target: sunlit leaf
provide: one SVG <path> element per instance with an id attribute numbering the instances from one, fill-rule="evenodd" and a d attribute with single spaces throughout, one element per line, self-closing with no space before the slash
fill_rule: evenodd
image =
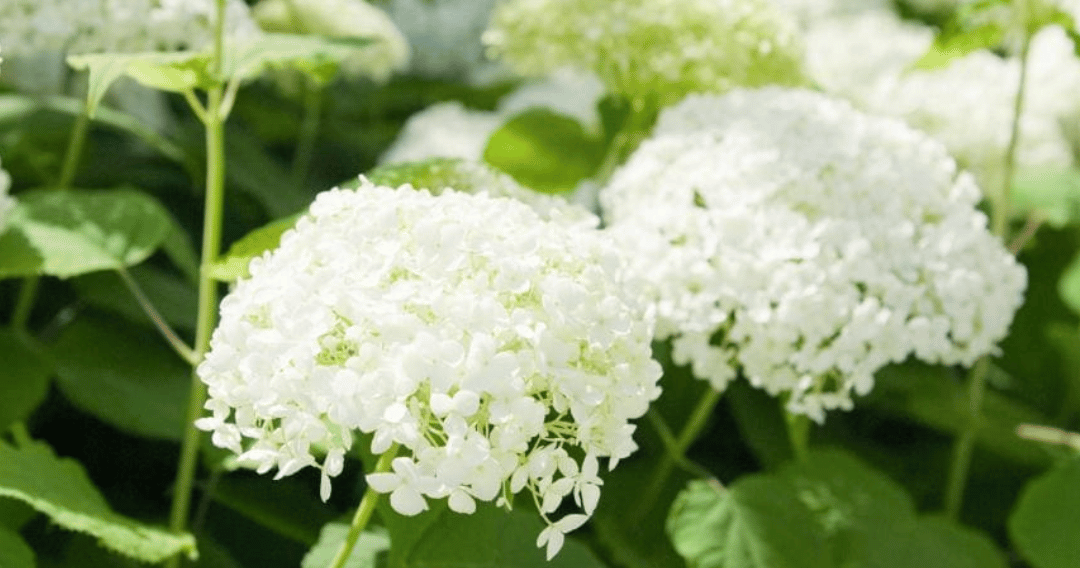
<path id="1" fill-rule="evenodd" d="M 68 57 L 68 63 L 75 69 L 88 71 L 87 110 L 92 117 L 98 106 L 112 84 L 123 76 L 129 76 L 149 88 L 180 93 L 214 84 L 207 70 L 211 58 L 209 52 L 175 52 L 100 53 L 72 56 Z"/>
<path id="2" fill-rule="evenodd" d="M 186 534 L 175 534 L 140 523 L 114 513 L 103 497 L 93 485 L 82 466 L 74 460 L 57 457 L 47 445 L 37 442 L 28 442 L 18 448 L 0 441 L 0 495 L 25 502 L 63 528 L 93 536 L 103 546 L 123 555 L 146 562 L 156 563 L 181 552 L 194 559 L 197 555 L 193 536 Z"/>
<path id="3" fill-rule="evenodd" d="M 484 161 L 514 178 L 520 183 L 539 191 L 556 193 L 572 190 L 580 181 L 593 175 L 599 167 L 604 156 L 604 144 L 599 138 L 586 133 L 579 123 L 572 119 L 546 110 L 532 109 L 513 117 L 491 135 L 483 156 Z"/>
<path id="4" fill-rule="evenodd" d="M 1080 169 L 1074 168 L 1041 168 L 1021 169 L 1014 177 L 1010 196 L 1017 213 L 1038 215 L 1047 225 L 1058 228 L 1080 223 Z"/>
<path id="5" fill-rule="evenodd" d="M 345 60 L 356 56 L 358 50 L 372 44 L 374 40 L 366 38 L 330 38 L 313 35 L 304 35 L 273 33 L 263 33 L 236 41 L 226 50 L 222 73 L 225 78 L 242 81 L 253 78 L 271 68 L 287 68 L 299 70 L 316 79 L 327 80 L 335 74 L 340 63 Z"/>
<path id="6" fill-rule="evenodd" d="M 226 254 L 212 265 L 209 273 L 211 277 L 220 281 L 231 282 L 249 276 L 248 267 L 252 259 L 278 247 L 283 234 L 294 226 L 300 215 L 294 215 L 271 223 L 249 233 L 232 245 Z"/>
<path id="7" fill-rule="evenodd" d="M 329 523 L 322 529 L 318 542 L 305 556 L 301 564 L 301 568 L 324 568 L 330 565 L 347 536 L 350 527 L 344 523 Z M 385 530 L 378 528 L 361 533 L 350 555 L 344 563 L 343 568 L 377 568 L 377 556 L 386 552 L 390 546 L 390 540 Z"/>

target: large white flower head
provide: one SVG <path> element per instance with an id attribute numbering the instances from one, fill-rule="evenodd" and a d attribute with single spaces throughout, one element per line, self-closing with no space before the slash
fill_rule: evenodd
<path id="1" fill-rule="evenodd" d="M 1026 272 L 986 228 L 986 217 L 975 208 L 981 193 L 969 174 L 959 174 L 942 144 L 894 119 L 863 115 L 845 102 L 807 91 L 770 88 L 734 91 L 726 96 L 693 96 L 661 114 L 653 137 L 642 144 L 601 193 L 608 228 L 623 240 L 642 277 L 651 282 L 658 313 L 658 337 L 672 337 L 676 362 L 692 365 L 694 373 L 720 390 L 740 372 L 754 385 L 787 398 L 788 410 L 822 420 L 827 409 L 851 407 L 853 393 L 864 394 L 872 388 L 875 370 L 912 355 L 929 362 L 970 364 L 1004 336 L 1026 286 Z"/>
<path id="2" fill-rule="evenodd" d="M 0 3 L 0 41 L 10 53 L 20 55 L 57 51 L 69 54 L 100 52 L 168 51 L 184 48 L 199 48 L 211 41 L 217 0 L 10 0 Z M 243 0 L 227 0 L 225 30 L 231 35 L 253 34 L 257 29 Z"/>
<path id="3" fill-rule="evenodd" d="M 793 24 L 779 15 L 766 0 L 510 0 L 496 7 L 485 39 L 493 54 L 501 56 L 513 69 L 527 75 L 542 75 L 564 66 L 574 66 L 597 74 L 609 91 L 635 99 L 655 100 L 660 107 L 678 100 L 690 92 L 720 92 L 736 86 L 775 83 L 791 84 L 801 81 L 797 40 Z"/>
<path id="4" fill-rule="evenodd" d="M 364 181 L 356 191 L 336 189 L 320 194 L 305 217 L 283 238 L 279 249 L 251 262 L 251 278 L 240 282 L 221 304 L 221 321 L 198 373 L 210 390 L 206 407 L 213 413 L 196 424 L 213 432 L 213 443 L 238 453 L 240 462 L 265 472 L 276 468 L 278 478 L 310 465 L 322 469 L 324 499 L 357 434 L 370 435 L 372 453 L 398 452 L 390 471 L 367 475 L 371 488 L 389 495 L 394 510 L 410 516 L 426 509 L 426 499 L 447 499 L 453 511 L 472 513 L 476 500 L 508 503 L 514 493 L 530 492 L 549 527 L 541 536 L 553 555 L 563 536 L 593 513 L 599 495 L 598 460 L 607 457 L 611 466 L 635 450 L 630 419 L 641 416 L 658 393 L 659 365 L 651 359 L 652 323 L 639 298 L 619 277 L 623 260 L 602 234 L 544 221 L 529 207 L 510 199 L 445 191 L 438 197 L 406 185 L 395 189 Z M 555 521 L 550 518 L 565 498 L 571 496 L 583 512 Z M 325 460 L 317 462 L 315 446 L 326 450 Z"/>
<path id="5" fill-rule="evenodd" d="M 342 70 L 345 75 L 352 77 L 370 77 L 378 81 L 386 81 L 394 71 L 404 68 L 409 58 L 409 47 L 405 38 L 385 12 L 363 0 L 262 0 L 253 8 L 253 15 L 260 26 L 267 31 L 285 33 L 312 34 L 336 38 L 368 38 L 374 40 L 374 46 L 367 46 L 356 50 L 354 56 L 343 62 Z"/>

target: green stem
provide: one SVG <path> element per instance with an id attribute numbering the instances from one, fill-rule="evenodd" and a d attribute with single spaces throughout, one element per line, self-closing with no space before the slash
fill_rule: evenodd
<path id="1" fill-rule="evenodd" d="M 973 451 L 981 420 L 981 409 L 990 362 L 988 357 L 984 357 L 975 364 L 970 374 L 968 395 L 969 409 L 968 422 L 955 443 L 945 494 L 945 509 L 947 517 L 953 520 L 958 519 L 962 503 Z"/>
<path id="2" fill-rule="evenodd" d="M 75 176 L 82 153 L 90 123 L 90 118 L 87 105 L 84 103 L 81 111 L 77 114 L 71 131 L 67 148 L 58 181 L 56 187 L 60 189 L 70 188 Z"/>
<path id="3" fill-rule="evenodd" d="M 301 188 L 306 180 L 314 155 L 315 144 L 320 126 L 323 102 L 323 92 L 321 86 L 311 79 L 305 80 L 304 111 L 299 133 L 299 138 L 292 163 L 291 176 L 292 185 Z"/>
<path id="4" fill-rule="evenodd" d="M 367 525 L 376 507 L 380 495 L 368 486 L 353 518 L 345 540 L 327 568 L 343 568 L 360 536 Z M 396 455 L 398 448 L 397 443 L 381 456 L 372 473 L 382 473 L 390 470 L 392 461 Z"/>
<path id="5" fill-rule="evenodd" d="M 665 444 L 665 452 L 653 471 L 650 484 L 642 496 L 637 509 L 637 520 L 641 520 L 650 513 L 660 496 L 676 464 L 687 462 L 685 455 L 686 452 L 705 426 L 721 396 L 721 392 L 708 388 L 706 392 L 693 411 L 678 436 L 671 440 L 665 440 L 663 430 L 671 431 L 665 426 L 657 430 Z M 657 416 L 655 419 L 663 423 L 662 419 Z"/>
<path id="6" fill-rule="evenodd" d="M 1019 82 L 1014 99 L 1013 118 L 1010 130 L 1010 135 L 1004 157 L 1002 185 L 997 200 L 991 212 L 991 229 L 993 233 L 1005 240 L 1007 236 L 1008 223 L 1010 216 L 1010 196 L 1016 165 L 1016 159 L 1020 136 L 1021 120 L 1026 91 L 1031 34 L 1025 33 L 1019 57 L 1020 61 Z"/>
<path id="7" fill-rule="evenodd" d="M 36 294 L 40 280 L 38 276 L 31 276 L 23 279 L 10 322 L 11 329 L 21 331 L 25 331 L 27 327 L 36 296 Z"/>
<path id="8" fill-rule="evenodd" d="M 198 285 L 198 301 L 194 355 L 194 361 L 201 361 L 209 348 L 210 338 L 216 323 L 218 296 L 217 282 L 211 277 L 209 268 L 220 254 L 225 184 L 225 115 L 221 112 L 225 89 L 219 85 L 209 89 L 204 120 L 206 132 L 206 187 L 200 270 Z M 169 529 L 178 533 L 185 530 L 189 514 L 201 436 L 201 432 L 193 424 L 202 414 L 207 395 L 206 387 L 193 369 L 184 437 L 181 448 L 170 515 Z M 215 30 L 213 61 L 213 76 L 219 76 L 222 68 L 225 0 L 217 0 L 217 18 Z M 167 566 L 176 568 L 180 561 L 179 555 L 169 559 Z"/>
<path id="9" fill-rule="evenodd" d="M 186 345 L 164 319 L 138 284 L 126 269 L 121 267 L 117 271 L 122 280 L 158 330 L 178 355 L 193 366 L 198 363 L 198 359 L 193 349 Z"/>
<path id="10" fill-rule="evenodd" d="M 796 460 L 805 461 L 809 450 L 810 419 L 804 415 L 792 413 L 784 410 L 786 423 L 793 454 Z"/>

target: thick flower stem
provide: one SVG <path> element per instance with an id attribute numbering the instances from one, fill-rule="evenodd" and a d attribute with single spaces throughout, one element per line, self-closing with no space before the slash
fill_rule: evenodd
<path id="1" fill-rule="evenodd" d="M 379 494 L 368 486 L 353 518 L 345 540 L 327 568 L 342 568 L 351 554 L 359 537 L 366 527 L 378 503 Z M 396 444 L 380 457 L 372 473 L 382 473 L 390 471 L 392 461 L 396 455 L 398 447 Z"/>
<path id="2" fill-rule="evenodd" d="M 945 496 L 945 509 L 947 517 L 953 520 L 958 519 L 961 507 L 973 450 L 981 419 L 981 408 L 989 366 L 989 359 L 985 357 L 977 362 L 969 376 L 969 415 L 967 425 L 955 442 Z"/>
<path id="3" fill-rule="evenodd" d="M 199 362 L 208 350 L 211 335 L 216 323 L 218 296 L 217 283 L 210 275 L 208 268 L 219 257 L 223 217 L 223 207 L 225 184 L 225 117 L 222 111 L 224 87 L 217 86 L 209 90 L 204 120 L 206 132 L 206 187 L 200 270 L 198 285 L 198 300 L 194 360 Z M 169 529 L 175 532 L 183 532 L 187 526 L 201 437 L 201 433 L 193 424 L 202 414 L 207 395 L 206 387 L 193 371 L 184 438 L 182 443 L 170 515 Z M 225 0 L 217 0 L 217 17 L 214 50 L 215 74 L 220 73 L 223 54 Z M 169 559 L 167 566 L 176 568 L 180 561 L 179 555 Z"/>
<path id="4" fill-rule="evenodd" d="M 796 460 L 805 461 L 809 451 L 810 420 L 807 416 L 790 412 L 784 410 L 785 418 L 793 455 Z"/>
<path id="5" fill-rule="evenodd" d="M 56 187 L 60 189 L 70 188 L 75 176 L 82 153 L 90 123 L 88 107 L 84 102 L 82 110 L 77 114 L 71 131 L 67 148 Z"/>
<path id="6" fill-rule="evenodd" d="M 653 472 L 650 484 L 639 502 L 636 518 L 640 521 L 650 513 L 658 500 L 675 466 L 686 462 L 685 453 L 704 428 L 708 419 L 719 400 L 722 393 L 709 387 L 691 414 L 678 436 L 672 440 L 669 436 L 665 436 L 661 432 L 661 438 L 665 443 L 665 452 Z"/>

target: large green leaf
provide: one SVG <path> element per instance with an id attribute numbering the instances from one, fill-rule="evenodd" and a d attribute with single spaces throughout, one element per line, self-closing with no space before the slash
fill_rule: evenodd
<path id="1" fill-rule="evenodd" d="M 10 217 L 10 229 L 0 241 L 0 277 L 46 275 L 64 278 L 101 270 L 115 269 L 136 264 L 146 259 L 161 245 L 170 232 L 171 220 L 163 205 L 148 195 L 130 188 L 104 191 L 67 190 L 26 192 L 22 194 Z"/>
<path id="2" fill-rule="evenodd" d="M 152 331 L 114 322 L 83 317 L 66 327 L 52 347 L 52 354 L 56 364 L 57 382 L 64 395 L 77 407 L 126 432 L 155 439 L 180 440 L 186 424 L 186 403 L 190 386 L 190 368 L 161 341 L 156 341 Z"/>
<path id="3" fill-rule="evenodd" d="M 175 328 L 193 330 L 196 322 L 197 292 L 190 283 L 178 276 L 148 265 L 142 265 L 129 269 L 129 275 L 146 295 L 164 320 Z M 130 321 L 148 326 L 154 324 L 146 312 L 138 303 L 116 271 L 90 273 L 71 280 L 82 299 L 95 307 L 115 313 Z"/>
<path id="4" fill-rule="evenodd" d="M 1058 292 L 1063 302 L 1076 313 L 1080 313 L 1080 254 L 1077 254 L 1063 272 L 1058 283 Z"/>
<path id="5" fill-rule="evenodd" d="M 88 71 L 87 112 L 93 116 L 98 106 L 112 84 L 123 76 L 128 76 L 148 87 L 160 90 L 183 93 L 199 88 L 206 88 L 214 83 L 207 69 L 212 56 L 207 52 L 182 51 L 176 52 L 103 53 L 70 56 L 67 61 L 73 68 Z"/>
<path id="6" fill-rule="evenodd" d="M 329 523 L 322 529 L 318 542 L 305 556 L 301 564 L 301 568 L 324 568 L 329 565 L 346 539 L 349 529 L 349 525 L 342 523 Z M 386 531 L 380 528 L 375 528 L 361 534 L 344 565 L 345 568 L 376 568 L 378 556 L 389 550 L 390 540 Z"/>
<path id="7" fill-rule="evenodd" d="M 25 420 L 29 415 L 44 399 L 48 390 L 51 367 L 41 355 L 41 348 L 31 338 L 6 330 L 0 329 L 0 359 L 3 363 L 3 394 L 0 398 L 0 432 L 5 432 L 12 423 Z"/>
<path id="8" fill-rule="evenodd" d="M 1017 213 L 1038 215 L 1049 226 L 1060 228 L 1080 222 L 1080 168 L 1057 168 L 1039 167 L 1019 170 L 1014 176 L 1010 196 Z"/>
<path id="9" fill-rule="evenodd" d="M 1080 459 L 1072 458 L 1032 481 L 1026 486 L 1008 523 L 1010 536 L 1016 547 L 1034 568 L 1075 568 L 1080 560 L 1080 471 Z"/>
<path id="10" fill-rule="evenodd" d="M 266 477 L 250 477 L 231 475 L 222 478 L 216 486 L 213 497 L 216 502 L 288 539 L 310 546 L 319 541 L 321 528 L 337 518 L 333 511 L 310 492 L 310 487 L 292 479 L 276 481 Z"/>
<path id="11" fill-rule="evenodd" d="M 777 478 L 759 475 L 744 477 L 726 489 L 705 481 L 692 481 L 676 499 L 672 506 L 668 522 L 668 532 L 676 549 L 692 568 L 827 568 L 834 565 L 829 555 L 822 529 L 788 484 Z"/>
<path id="12" fill-rule="evenodd" d="M 515 116 L 492 134 L 485 149 L 483 158 L 485 162 L 510 175 L 520 183 L 539 191 L 555 193 L 572 190 L 580 181 L 593 175 L 603 160 L 605 148 L 602 140 L 586 133 L 579 123 L 570 118 L 543 109 L 532 109 Z"/>
<path id="13" fill-rule="evenodd" d="M 380 503 L 380 513 L 391 537 L 391 550 L 387 566 L 391 568 L 439 568 L 454 567 L 489 568 L 599 568 L 603 566 L 586 547 L 575 541 L 572 533 L 561 550 L 550 562 L 546 561 L 543 550 L 536 547 L 536 539 L 544 526 L 537 513 L 519 509 L 510 511 L 482 502 L 473 514 L 463 515 L 452 512 L 441 502 L 431 502 L 432 509 L 416 517 L 406 517 L 393 512 L 384 499 Z"/>
<path id="14" fill-rule="evenodd" d="M 101 545 L 123 555 L 146 562 L 156 563 L 180 552 L 194 559 L 197 555 L 193 536 L 186 534 L 175 534 L 143 524 L 115 513 L 91 482 L 82 466 L 77 461 L 57 457 L 49 447 L 43 443 L 28 441 L 18 448 L 0 441 L 0 496 L 23 501 L 65 529 L 85 533 L 96 538 Z"/>
<path id="15" fill-rule="evenodd" d="M 272 222 L 247 234 L 239 240 L 232 244 L 228 252 L 211 265 L 209 273 L 211 277 L 221 281 L 230 282 L 249 276 L 248 267 L 252 259 L 278 247 L 283 234 L 294 226 L 301 215 L 298 214 Z"/>
<path id="16" fill-rule="evenodd" d="M 357 56 L 357 50 L 373 45 L 375 40 L 367 38 L 331 38 L 319 36 L 276 33 L 263 33 L 236 41 L 226 49 L 222 72 L 226 79 L 242 81 L 253 78 L 271 68 L 287 68 L 299 70 L 317 80 L 328 80 L 335 74 L 340 62 Z"/>
<path id="17" fill-rule="evenodd" d="M 35 565 L 34 554 L 32 550 L 17 532 L 11 530 L 6 528 L 0 527 L 0 567 L 7 568 L 34 568 Z"/>

